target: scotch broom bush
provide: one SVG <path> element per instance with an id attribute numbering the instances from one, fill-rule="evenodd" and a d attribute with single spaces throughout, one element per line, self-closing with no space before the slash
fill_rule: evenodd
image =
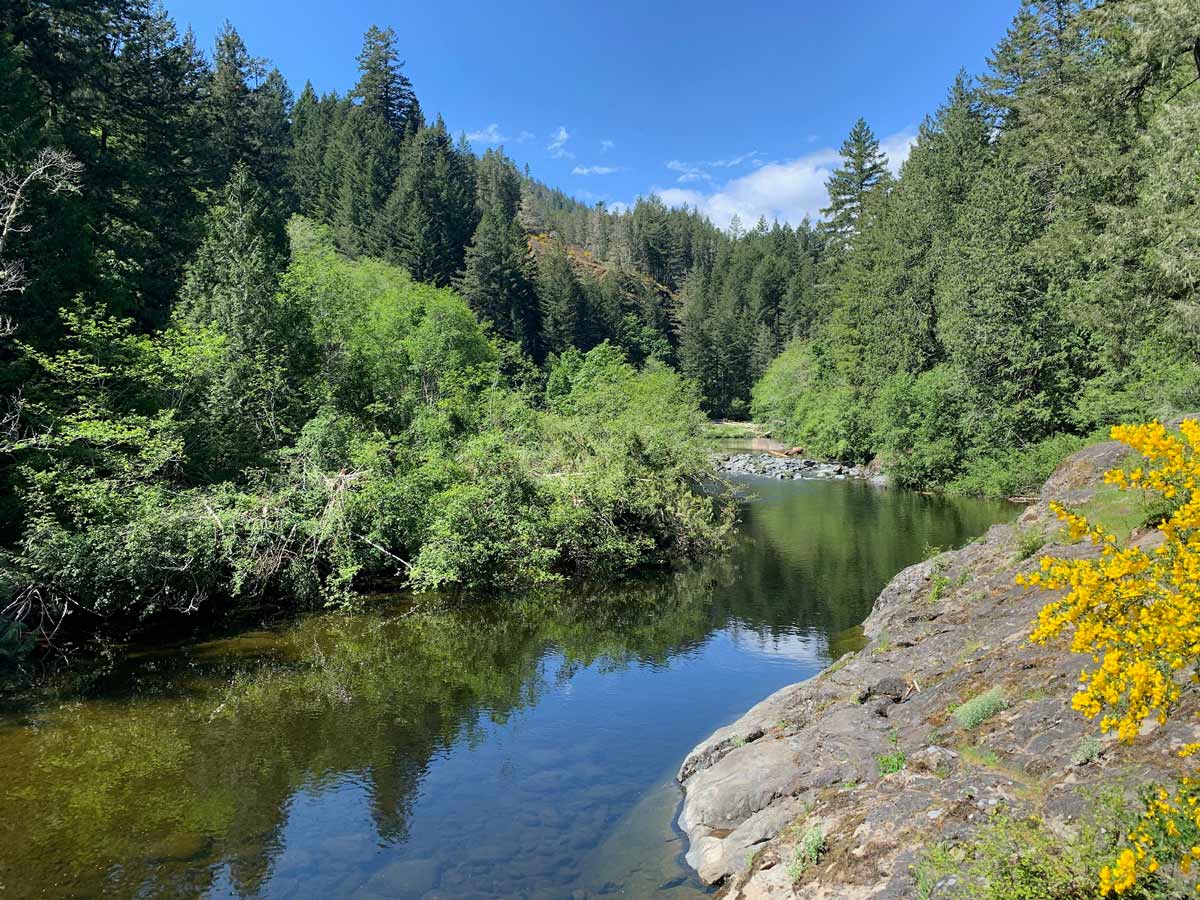
<path id="1" fill-rule="evenodd" d="M 1031 640 L 1041 644 L 1071 630 L 1071 650 L 1090 656 L 1093 664 L 1081 673 L 1080 686 L 1073 699 L 1074 708 L 1089 718 L 1098 718 L 1101 732 L 1114 732 L 1122 742 L 1134 741 L 1146 719 L 1165 722 L 1179 701 L 1184 683 L 1198 680 L 1200 659 L 1200 421 L 1184 420 L 1176 436 L 1160 423 L 1114 426 L 1111 435 L 1142 455 L 1144 462 L 1127 471 L 1118 469 L 1106 473 L 1105 480 L 1121 489 L 1157 492 L 1174 507 L 1157 527 L 1158 541 L 1123 546 L 1111 532 L 1058 505 L 1053 508 L 1073 539 L 1088 537 L 1100 550 L 1099 559 L 1042 558 L 1039 571 L 1018 578 L 1018 583 L 1066 593 L 1041 609 Z M 1114 861 L 1099 872 L 1101 894 L 1128 893 L 1142 880 L 1171 865 L 1187 877 L 1200 859 L 1200 781 L 1185 777 L 1173 788 L 1147 788 L 1143 814 Z M 1185 757 L 1196 753 L 1200 745 L 1189 745 L 1180 751 Z"/>

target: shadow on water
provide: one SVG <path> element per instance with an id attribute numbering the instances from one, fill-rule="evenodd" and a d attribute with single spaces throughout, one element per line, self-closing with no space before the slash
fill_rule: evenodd
<path id="1" fill-rule="evenodd" d="M 812 675 L 858 641 L 856 630 L 884 582 L 932 545 L 954 546 L 1013 514 L 1010 506 L 877 490 L 858 483 L 756 481 L 730 554 L 696 568 L 623 586 L 428 608 L 404 598 L 381 600 L 359 615 L 322 614 L 160 652 L 146 651 L 75 673 L 0 717 L 0 893 L 7 897 L 197 896 L 416 898 L 641 896 L 688 897 L 704 892 L 679 863 L 682 841 L 672 825 L 680 794 L 669 777 L 684 754 L 704 736 L 776 688 Z"/>

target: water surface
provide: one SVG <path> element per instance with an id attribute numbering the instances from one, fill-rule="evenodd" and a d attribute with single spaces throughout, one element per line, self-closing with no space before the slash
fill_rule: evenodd
<path id="1" fill-rule="evenodd" d="M 683 840 L 672 824 L 681 795 L 671 776 L 695 743 L 772 691 L 814 674 L 861 639 L 857 629 L 883 583 L 932 547 L 958 545 L 1013 514 L 1010 506 L 877 489 L 859 482 L 756 481 L 730 554 L 688 571 L 612 588 L 454 604 L 381 599 L 359 615 L 319 614 L 196 644 L 102 661 L 4 709 L 0 724 L 0 897 L 486 898 L 698 897 L 704 889 L 682 865 Z"/>

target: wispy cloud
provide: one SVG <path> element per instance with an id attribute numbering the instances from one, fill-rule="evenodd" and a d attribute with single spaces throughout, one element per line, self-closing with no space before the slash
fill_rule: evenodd
<path id="1" fill-rule="evenodd" d="M 554 133 L 552 133 L 550 141 L 546 148 L 550 153 L 551 157 L 558 159 L 564 158 L 573 159 L 575 154 L 566 148 L 566 144 L 570 138 L 570 134 L 564 125 L 560 125 Z"/>
<path id="2" fill-rule="evenodd" d="M 760 217 L 797 224 L 806 217 L 817 218 L 828 202 L 825 184 L 841 160 L 837 150 L 825 147 L 788 161 L 763 162 L 753 171 L 732 179 L 717 187 L 691 188 L 672 187 L 655 191 L 668 206 L 695 207 L 722 228 L 727 228 L 736 214 L 745 227 L 752 227 Z M 889 169 L 898 172 L 915 139 L 915 130 L 907 129 L 882 139 L 881 147 L 889 155 Z M 686 164 L 673 161 L 666 167 L 682 174 L 676 183 L 683 182 L 685 177 L 712 183 L 714 178 L 699 164 Z"/>
<path id="3" fill-rule="evenodd" d="M 493 123 L 488 124 L 485 128 L 467 133 L 467 139 L 474 143 L 499 144 L 509 139 L 501 134 L 498 123 Z"/>
<path id="4" fill-rule="evenodd" d="M 523 129 L 517 138 L 517 143 L 526 143 L 534 139 L 537 136 L 532 132 Z"/>
<path id="5" fill-rule="evenodd" d="M 572 171 L 572 175 L 606 175 L 616 173 L 622 171 L 622 167 L 614 166 L 595 165 L 591 166 L 584 166 L 576 165 Z"/>
<path id="6" fill-rule="evenodd" d="M 670 170 L 679 173 L 676 182 L 682 184 L 700 182 L 712 182 L 715 178 L 710 170 L 734 168 L 748 164 L 756 167 L 764 164 L 760 158 L 762 154 L 758 151 L 750 151 L 730 158 L 696 162 L 688 162 L 675 159 L 667 161 L 664 165 Z"/>
<path id="7" fill-rule="evenodd" d="M 712 181 L 712 176 L 697 164 L 693 164 L 678 160 L 670 160 L 665 163 L 667 169 L 680 173 L 676 181 L 680 183 L 687 183 L 697 181 Z"/>
<path id="8" fill-rule="evenodd" d="M 611 150 L 615 147 L 615 142 L 609 139 L 605 139 L 600 141 L 601 152 L 603 153 L 607 152 Z"/>
<path id="9" fill-rule="evenodd" d="M 759 151 L 750 151 L 731 158 L 708 161 L 700 164 L 706 167 L 715 168 L 730 168 L 740 166 L 746 163 L 753 165 L 761 165 L 761 161 L 756 159 L 762 155 Z"/>

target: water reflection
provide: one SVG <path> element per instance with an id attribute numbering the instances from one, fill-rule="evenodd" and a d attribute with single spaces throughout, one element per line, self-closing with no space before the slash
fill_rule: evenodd
<path id="1" fill-rule="evenodd" d="M 355 616 L 326 614 L 166 652 L 140 654 L 57 685 L 0 717 L 0 886 L 8 897 L 174 896 L 353 897 L 573 897 L 625 890 L 627 895 L 685 897 L 701 891 L 679 866 L 680 839 L 669 823 L 679 796 L 667 783 L 675 764 L 700 738 L 776 688 L 812 674 L 855 641 L 854 631 L 884 581 L 931 545 L 957 544 L 1012 513 L 1002 505 L 951 501 L 845 483 L 758 481 L 731 554 L 697 569 L 623 587 L 424 608 L 399 599 Z"/>

